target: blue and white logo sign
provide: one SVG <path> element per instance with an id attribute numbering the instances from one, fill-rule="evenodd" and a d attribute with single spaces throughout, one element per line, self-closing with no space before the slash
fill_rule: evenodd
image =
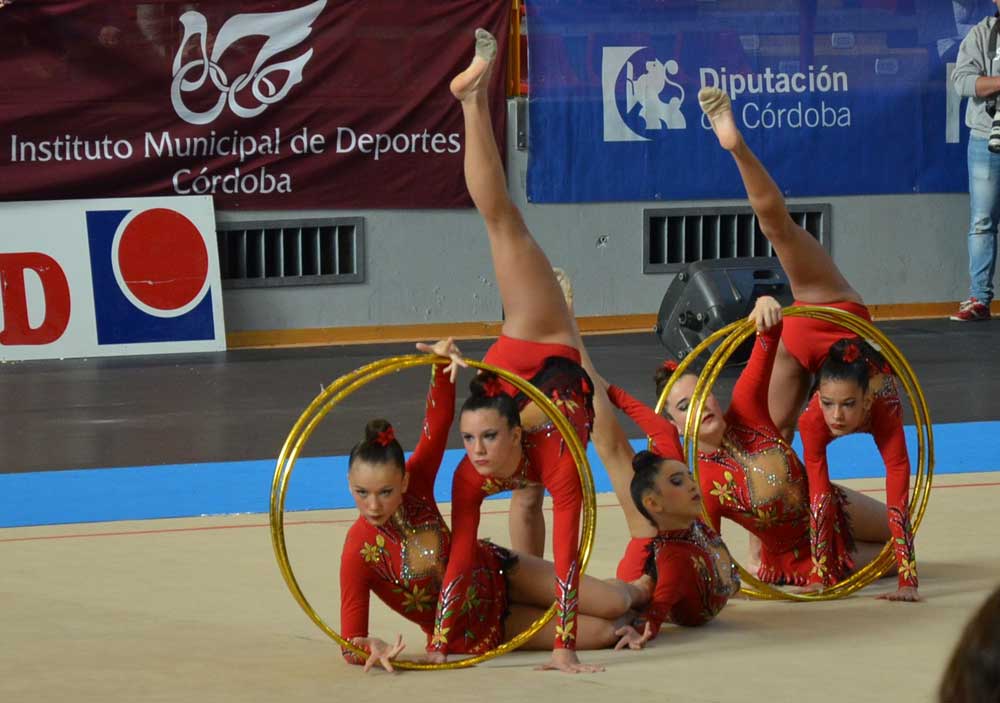
<path id="1" fill-rule="evenodd" d="M 182 213 L 170 208 L 157 207 L 134 210 L 102 210 L 86 212 L 98 340 L 100 345 L 115 344 L 202 340 L 214 339 L 215 333 L 209 251 L 210 240 Z"/>
<path id="2" fill-rule="evenodd" d="M 967 189 L 959 97 L 948 93 L 947 60 L 933 44 L 935 37 L 955 37 L 949 2 L 936 11 L 866 9 L 844 14 L 837 4 L 815 7 L 807 31 L 796 17 L 778 9 L 747 12 L 741 3 L 678 3 L 655 0 L 566 2 L 562 0 L 533 0 L 530 6 L 529 50 L 532 60 L 529 89 L 531 146 L 528 154 L 527 197 L 533 203 L 645 201 L 745 197 L 745 190 L 729 155 L 722 150 L 698 104 L 697 93 L 703 87 L 718 87 L 731 97 L 734 121 L 785 192 L 795 197 L 928 192 L 960 192 Z M 892 41 L 869 42 L 872 26 Z"/>
<path id="3" fill-rule="evenodd" d="M 684 88 L 672 79 L 681 71 L 675 58 L 661 57 L 650 47 L 607 46 L 603 48 L 602 63 L 602 89 L 604 109 L 604 141 L 609 142 L 658 140 L 668 136 L 669 130 L 685 130 L 688 124 L 681 109 L 686 98 Z"/>

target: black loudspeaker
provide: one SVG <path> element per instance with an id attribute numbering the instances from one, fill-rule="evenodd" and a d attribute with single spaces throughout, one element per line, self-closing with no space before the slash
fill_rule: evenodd
<path id="1" fill-rule="evenodd" d="M 697 262 L 690 264 L 676 276 L 664 295 L 657 318 L 656 332 L 662 344 L 676 360 L 682 359 L 707 337 L 728 324 L 747 317 L 759 296 L 768 295 L 776 298 L 784 307 L 792 304 L 793 299 L 789 282 L 777 259 L 773 257 L 749 257 Z M 746 363 L 752 348 L 752 338 L 730 357 L 729 364 Z M 707 361 L 708 353 L 702 355 L 701 362 Z"/>

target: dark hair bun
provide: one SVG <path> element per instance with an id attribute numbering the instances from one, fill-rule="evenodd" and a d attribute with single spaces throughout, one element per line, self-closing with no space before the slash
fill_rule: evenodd
<path id="1" fill-rule="evenodd" d="M 360 459 L 366 462 L 377 463 L 383 463 L 390 462 L 398 466 L 400 470 L 405 472 L 405 455 L 399 442 L 396 438 L 393 426 L 386 420 L 379 417 L 368 422 L 366 426 L 364 439 L 357 443 L 351 450 L 349 458 L 349 467 L 353 467 L 356 459 Z"/>
<path id="2" fill-rule="evenodd" d="M 504 393 L 502 382 L 499 376 L 493 372 L 489 371 L 482 371 L 471 379 L 469 387 L 471 395 L 486 398 L 494 398 Z"/>
<path id="3" fill-rule="evenodd" d="M 380 434 L 382 437 L 386 431 L 392 429 L 392 425 L 386 420 L 382 418 L 377 418 L 369 421 L 365 428 L 365 442 L 372 442 L 379 438 Z"/>
<path id="4" fill-rule="evenodd" d="M 656 454 L 647 450 L 642 450 L 635 454 L 632 460 L 632 465 L 633 471 L 638 472 L 654 467 L 663 461 L 663 458 Z"/>

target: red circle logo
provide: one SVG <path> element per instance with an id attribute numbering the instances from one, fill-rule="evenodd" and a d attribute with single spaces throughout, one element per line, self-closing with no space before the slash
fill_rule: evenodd
<path id="1" fill-rule="evenodd" d="M 139 213 L 132 218 L 121 232 L 117 247 L 117 264 L 120 280 L 136 300 L 152 309 L 167 312 L 176 311 L 189 305 L 204 292 L 209 270 L 208 252 L 203 237 L 195 225 L 181 213 L 166 208 L 156 208 Z"/>

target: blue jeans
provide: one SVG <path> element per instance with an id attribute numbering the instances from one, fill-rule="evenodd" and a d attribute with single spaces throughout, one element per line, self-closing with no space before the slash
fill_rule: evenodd
<path id="1" fill-rule="evenodd" d="M 968 162 L 971 220 L 968 238 L 970 285 L 970 295 L 988 306 L 993 299 L 993 281 L 996 265 L 997 231 L 1000 220 L 1000 154 L 991 153 L 987 147 L 987 140 L 970 136 L 968 147 Z"/>

